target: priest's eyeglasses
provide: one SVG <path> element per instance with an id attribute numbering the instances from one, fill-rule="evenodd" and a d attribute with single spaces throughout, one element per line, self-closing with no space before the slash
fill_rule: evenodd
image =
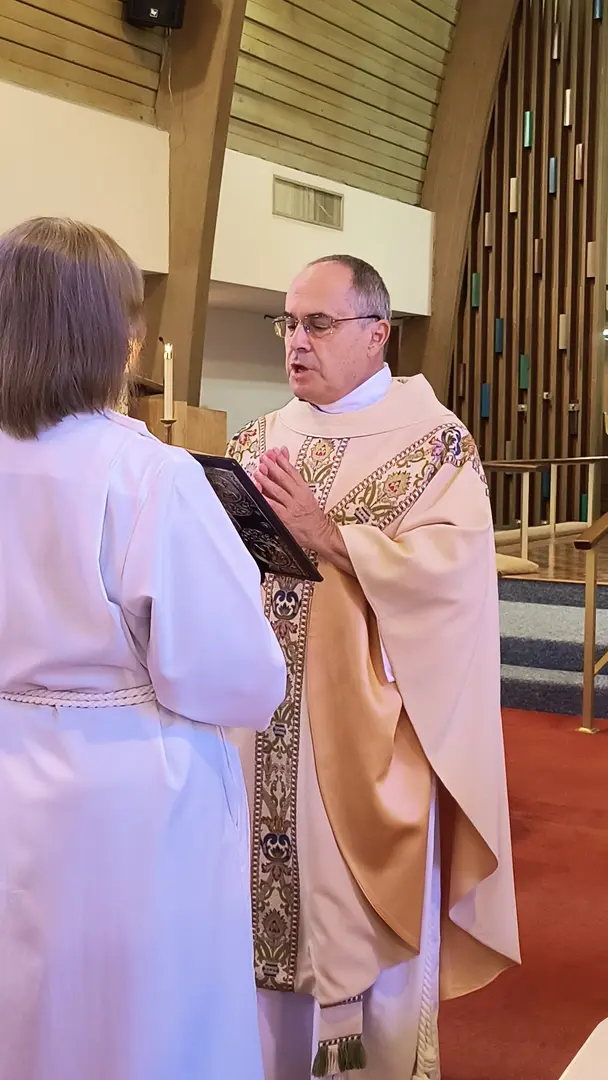
<path id="1" fill-rule="evenodd" d="M 280 316 L 272 319 L 274 330 L 277 336 L 284 339 L 293 335 L 301 323 L 306 334 L 315 337 L 327 336 L 331 335 L 339 324 L 348 322 L 366 320 L 381 321 L 382 316 L 376 315 L 359 316 L 344 318 L 334 318 L 322 313 L 315 313 L 299 319 L 286 315 Z"/>

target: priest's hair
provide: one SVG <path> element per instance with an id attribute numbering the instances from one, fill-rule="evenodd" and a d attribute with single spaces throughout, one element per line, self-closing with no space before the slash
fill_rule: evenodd
<path id="1" fill-rule="evenodd" d="M 350 271 L 352 276 L 352 285 L 351 290 L 355 300 L 354 309 L 360 316 L 375 315 L 390 322 L 391 318 L 391 303 L 388 290 L 382 278 L 376 269 L 362 259 L 348 255 L 333 255 L 319 258 L 308 265 L 313 266 L 325 263 L 335 263 L 344 267 Z"/>
<path id="2" fill-rule="evenodd" d="M 19 438 L 33 438 L 72 414 L 97 412 L 117 404 L 123 390 L 127 367 L 143 341 L 143 275 L 124 250 L 102 230 L 66 219 L 38 217 L 21 224 L 0 236 L 0 429 Z"/>

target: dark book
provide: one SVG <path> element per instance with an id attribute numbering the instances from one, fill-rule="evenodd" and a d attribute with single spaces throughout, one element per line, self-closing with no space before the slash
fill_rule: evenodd
<path id="1" fill-rule="evenodd" d="M 233 459 L 190 452 L 204 469 L 207 479 L 231 520 L 246 547 L 260 568 L 263 577 L 270 574 L 318 583 L 323 580 L 314 564 L 278 517 L 242 466 Z"/>

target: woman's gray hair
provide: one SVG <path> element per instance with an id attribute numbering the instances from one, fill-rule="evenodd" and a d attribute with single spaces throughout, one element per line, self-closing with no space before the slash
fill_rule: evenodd
<path id="1" fill-rule="evenodd" d="M 336 263 L 351 271 L 352 279 L 352 292 L 355 299 L 354 310 L 362 316 L 375 315 L 390 322 L 391 318 L 391 303 L 388 290 L 380 274 L 368 263 L 361 259 L 347 255 L 331 255 L 313 261 L 310 266 L 326 263 Z"/>
<path id="2" fill-rule="evenodd" d="M 138 351 L 144 336 L 143 304 L 144 293 L 142 273 L 122 248 L 102 230 L 77 222 L 56 218 L 35 218 L 0 236 L 0 429 L 18 438 L 31 438 L 72 414 L 100 411 L 117 403 L 125 382 L 127 365 Z"/>

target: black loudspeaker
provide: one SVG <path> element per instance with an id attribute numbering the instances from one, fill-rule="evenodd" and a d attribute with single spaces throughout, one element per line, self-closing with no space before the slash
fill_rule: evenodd
<path id="1" fill-rule="evenodd" d="M 169 29 L 180 29 L 183 25 L 185 0 L 124 0 L 124 17 L 127 22 L 140 28 L 162 27 Z"/>

